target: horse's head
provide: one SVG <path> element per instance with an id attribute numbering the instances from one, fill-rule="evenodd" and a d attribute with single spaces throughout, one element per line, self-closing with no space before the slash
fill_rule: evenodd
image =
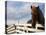
<path id="1" fill-rule="evenodd" d="M 33 14 L 37 14 L 39 6 L 34 4 L 33 5 L 32 3 L 31 8 Z"/>

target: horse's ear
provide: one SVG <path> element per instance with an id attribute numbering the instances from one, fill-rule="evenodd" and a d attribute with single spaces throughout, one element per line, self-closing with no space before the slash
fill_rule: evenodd
<path id="1" fill-rule="evenodd" d="M 31 8 L 32 10 L 32 5 Z"/>
<path id="2" fill-rule="evenodd" d="M 36 7 L 38 10 L 39 7 L 40 6 Z"/>

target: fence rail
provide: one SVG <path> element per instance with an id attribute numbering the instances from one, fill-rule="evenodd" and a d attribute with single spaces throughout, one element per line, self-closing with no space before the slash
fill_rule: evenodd
<path id="1" fill-rule="evenodd" d="M 7 32 L 8 34 L 12 33 L 10 34 L 15 33 L 27 33 L 25 32 L 30 33 L 39 32 L 43 32 L 44 31 L 44 27 L 40 24 L 36 24 L 36 28 L 35 29 L 31 27 L 33 26 L 30 24 L 17 24 L 19 25 L 14 24 L 12 25 L 11 25 L 7 28 Z"/>

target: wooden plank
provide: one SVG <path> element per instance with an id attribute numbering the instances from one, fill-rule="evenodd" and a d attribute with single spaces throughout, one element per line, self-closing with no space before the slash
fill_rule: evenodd
<path id="1" fill-rule="evenodd" d="M 14 33 L 15 32 L 16 34 L 16 30 L 14 30 L 9 32 L 7 31 L 9 33 Z"/>
<path id="2" fill-rule="evenodd" d="M 13 27 L 14 27 L 14 25 L 10 25 L 7 29 L 9 29 Z"/>
<path id="3" fill-rule="evenodd" d="M 44 27 L 40 24 L 36 24 L 37 27 Z"/>
<path id="4" fill-rule="evenodd" d="M 10 29 L 7 29 L 7 31 L 10 31 L 15 29 L 15 27 L 14 27 Z"/>
<path id="5" fill-rule="evenodd" d="M 15 26 L 33 26 L 30 24 L 20 24 L 16 25 L 15 23 Z"/>

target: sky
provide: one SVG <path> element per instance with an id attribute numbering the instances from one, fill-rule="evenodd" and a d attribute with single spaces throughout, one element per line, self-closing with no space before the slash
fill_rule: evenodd
<path id="1" fill-rule="evenodd" d="M 31 8 L 29 7 L 33 4 L 30 2 L 22 2 L 18 1 L 20 2 L 16 1 L 7 1 L 7 18 L 8 22 L 10 20 L 14 21 L 12 20 L 19 21 L 17 20 L 22 21 L 24 21 L 22 22 L 30 20 L 32 18 L 31 15 L 32 17 L 31 12 Z M 40 7 L 40 8 L 42 11 L 44 15 L 44 10 L 45 6 L 44 8 L 44 3 L 37 3 Z"/>

